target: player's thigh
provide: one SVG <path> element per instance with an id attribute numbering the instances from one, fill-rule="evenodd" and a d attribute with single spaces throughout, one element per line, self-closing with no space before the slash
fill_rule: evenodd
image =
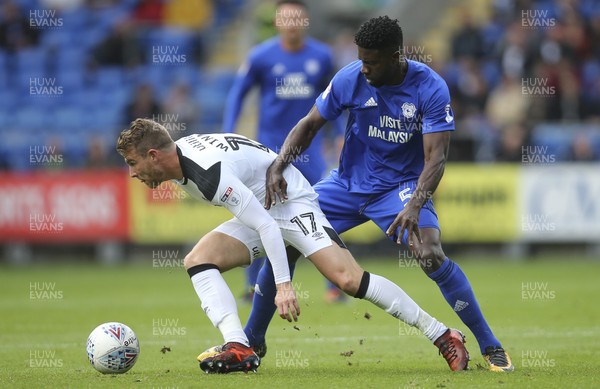
<path id="1" fill-rule="evenodd" d="M 194 247 L 190 253 L 186 256 L 185 263 L 186 268 L 199 264 L 206 263 L 211 263 L 219 266 L 220 270 L 224 272 L 232 268 L 249 265 L 253 259 L 260 257 L 261 253 L 259 246 L 262 247 L 258 233 L 235 219 L 232 219 L 223 223 L 203 237 Z"/>
<path id="2" fill-rule="evenodd" d="M 416 181 L 403 184 L 393 190 L 383 193 L 369 203 L 365 210 L 365 215 L 368 217 L 385 233 L 396 217 L 404 208 L 416 187 Z M 425 203 L 420 212 L 419 223 L 420 230 L 429 229 L 436 229 L 438 232 L 438 238 L 440 229 L 437 214 L 430 198 Z M 409 232 L 405 231 L 402 238 L 402 242 L 406 245 Z M 399 227 L 390 239 L 396 242 L 399 232 Z"/>
<path id="3" fill-rule="evenodd" d="M 319 208 L 315 200 L 302 199 L 287 203 L 285 210 L 286 216 L 278 216 L 288 220 L 288 223 L 281 219 L 282 233 L 285 240 L 313 262 L 319 271 L 326 277 L 345 290 L 354 286 L 355 282 L 359 284 L 362 270 L 345 246 L 343 242 Z"/>
<path id="4" fill-rule="evenodd" d="M 346 188 L 341 185 L 328 176 L 316 184 L 313 188 L 319 194 L 318 201 L 321 209 L 330 223 L 334 230 L 340 234 L 369 220 L 367 217 L 360 213 L 369 196 L 349 193 Z"/>
<path id="5" fill-rule="evenodd" d="M 335 241 L 331 246 L 322 249 L 309 256 L 309 260 L 314 264 L 321 274 L 341 289 L 350 294 L 354 295 L 359 287 L 364 271 L 356 261 L 348 249 L 340 247 Z"/>

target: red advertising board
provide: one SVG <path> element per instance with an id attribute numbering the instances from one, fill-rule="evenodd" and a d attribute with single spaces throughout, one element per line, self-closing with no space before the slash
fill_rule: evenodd
<path id="1" fill-rule="evenodd" d="M 126 181 L 128 177 L 124 171 L 86 171 L 15 173 L 0 173 L 0 242 L 95 242 L 105 240 L 124 240 L 129 238 L 128 196 Z"/>

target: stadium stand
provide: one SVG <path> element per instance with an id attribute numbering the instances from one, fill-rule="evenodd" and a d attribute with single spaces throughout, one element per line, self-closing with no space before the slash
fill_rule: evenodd
<path id="1" fill-rule="evenodd" d="M 69 2 L 64 8 L 47 8 L 48 4 L 61 3 L 38 0 L 8 0 L 3 3 L 0 21 L 0 31 L 17 31 L 13 34 L 0 34 L 0 127 L 4 139 L 0 151 L 0 168 L 8 170 L 31 170 L 41 168 L 27 163 L 27 148 L 33 137 L 46 139 L 51 136 L 60 140 L 66 155 L 64 168 L 83 168 L 90 142 L 100 140 L 111 150 L 115 135 L 127 122 L 126 110 L 139 84 L 151 85 L 157 105 L 164 111 L 175 85 L 186 84 L 189 93 L 187 105 L 199 107 L 191 123 L 201 132 L 219 131 L 224 100 L 238 64 L 237 47 L 226 50 L 215 50 L 219 43 L 245 39 L 239 32 L 241 15 L 263 3 L 238 0 L 217 1 L 181 0 L 164 5 L 161 1 L 143 0 Z M 463 0 L 445 4 L 443 22 L 430 26 L 423 36 L 406 36 L 405 40 L 427 49 L 421 56 L 445 78 L 451 90 L 458 129 L 451 154 L 453 160 L 483 162 L 514 160 L 514 151 L 504 149 L 518 143 L 548 147 L 560 161 L 600 159 L 600 3 L 592 0 L 564 1 L 542 0 Z M 366 7 L 362 2 L 354 1 L 342 18 L 332 2 L 311 2 L 321 29 L 316 35 L 335 46 L 340 42 L 352 46 L 347 37 L 359 20 L 394 8 L 395 2 L 377 1 Z M 351 58 L 352 47 L 335 47 L 346 58 Z M 207 61 L 216 57 L 216 66 L 207 66 Z M 580 144 L 587 144 L 591 150 L 584 151 Z M 411 11 L 419 12 L 413 1 Z"/>

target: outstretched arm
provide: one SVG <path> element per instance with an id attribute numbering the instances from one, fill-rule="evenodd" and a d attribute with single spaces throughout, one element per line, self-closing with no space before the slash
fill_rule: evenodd
<path id="1" fill-rule="evenodd" d="M 284 241 L 279 224 L 263 207 L 252 191 L 239 180 L 230 176 L 227 182 L 221 181 L 220 194 L 224 188 L 233 189 L 229 197 L 219 196 L 217 204 L 222 205 L 235 215 L 241 222 L 258 233 L 268 258 L 272 265 L 277 292 L 274 302 L 281 317 L 289 321 L 297 321 L 300 310 L 291 280 L 286 250 Z M 237 197 L 235 202 L 231 196 Z"/>
<path id="2" fill-rule="evenodd" d="M 264 207 L 269 210 L 272 205 L 275 205 L 277 195 L 282 203 L 287 199 L 287 184 L 283 176 L 284 169 L 297 157 L 309 147 L 314 137 L 326 122 L 319 112 L 315 105 L 313 106 L 308 114 L 300 120 L 287 136 L 276 159 L 267 170 L 266 179 L 266 194 Z"/>
<path id="3" fill-rule="evenodd" d="M 397 216 L 386 232 L 387 236 L 393 236 L 397 228 L 400 227 L 397 243 L 400 243 L 405 230 L 408 230 L 408 239 L 410 246 L 413 233 L 420 243 L 421 241 L 418 225 L 419 221 L 420 210 L 427 200 L 432 197 L 444 173 L 448 152 L 451 132 L 447 131 L 423 134 L 424 160 L 424 167 L 419 177 L 416 188 L 412 194 L 410 199 L 405 207 Z"/>
<path id="4" fill-rule="evenodd" d="M 236 124 L 242 109 L 244 98 L 250 90 L 257 82 L 257 72 L 249 57 L 239 69 L 233 84 L 227 96 L 226 102 L 223 115 L 223 132 L 227 133 L 231 133 L 235 132 Z"/>

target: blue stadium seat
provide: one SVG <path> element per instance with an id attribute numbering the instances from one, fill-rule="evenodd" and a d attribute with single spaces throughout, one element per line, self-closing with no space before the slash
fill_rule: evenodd
<path id="1" fill-rule="evenodd" d="M 123 85 L 125 80 L 124 71 L 122 68 L 114 66 L 109 67 L 102 67 L 96 70 L 96 72 L 90 75 L 92 82 L 96 84 L 98 88 L 105 89 L 113 89 L 118 88 Z"/>
<path id="2" fill-rule="evenodd" d="M 70 47 L 77 46 L 78 42 L 77 39 L 80 34 L 75 34 L 65 29 L 51 29 L 45 30 L 40 39 L 43 47 L 54 48 Z"/>
<path id="3" fill-rule="evenodd" d="M 17 52 L 15 56 L 17 67 L 18 73 L 25 73 L 29 74 L 34 73 L 43 74 L 47 71 L 48 60 L 47 49 L 40 47 L 30 48 L 21 50 Z"/>
<path id="4" fill-rule="evenodd" d="M 84 69 L 88 56 L 86 52 L 79 47 L 64 47 L 57 51 L 55 59 L 55 65 L 57 69 L 76 69 L 74 68 Z"/>
<path id="5" fill-rule="evenodd" d="M 22 130 L 44 130 L 47 122 L 47 116 L 45 111 L 33 105 L 20 107 L 14 114 L 14 124 L 15 128 Z"/>
<path id="6" fill-rule="evenodd" d="M 18 104 L 18 99 L 15 93 L 12 89 L 10 90 L 6 88 L 0 88 L 0 109 L 7 112 L 11 112 Z"/>
<path id="7" fill-rule="evenodd" d="M 559 124 L 552 124 L 547 123 L 536 126 L 532 131 L 531 138 L 532 146 L 544 147 L 544 154 L 549 155 L 553 155 L 557 161 L 564 161 L 568 159 L 572 140 L 577 127 Z"/>
<path id="8" fill-rule="evenodd" d="M 2 129 L 2 132 L 6 131 L 10 131 L 14 126 L 15 119 L 14 118 L 14 112 L 9 109 L 5 108 L 5 107 L 0 101 L 0 129 Z M 4 142 L 0 142 L 1 145 Z"/>
<path id="9" fill-rule="evenodd" d="M 54 113 L 54 117 L 53 126 L 57 132 L 65 133 L 69 133 L 69 134 L 73 132 L 82 131 L 85 121 L 86 115 L 83 111 L 79 106 L 64 106 L 56 109 Z"/>

